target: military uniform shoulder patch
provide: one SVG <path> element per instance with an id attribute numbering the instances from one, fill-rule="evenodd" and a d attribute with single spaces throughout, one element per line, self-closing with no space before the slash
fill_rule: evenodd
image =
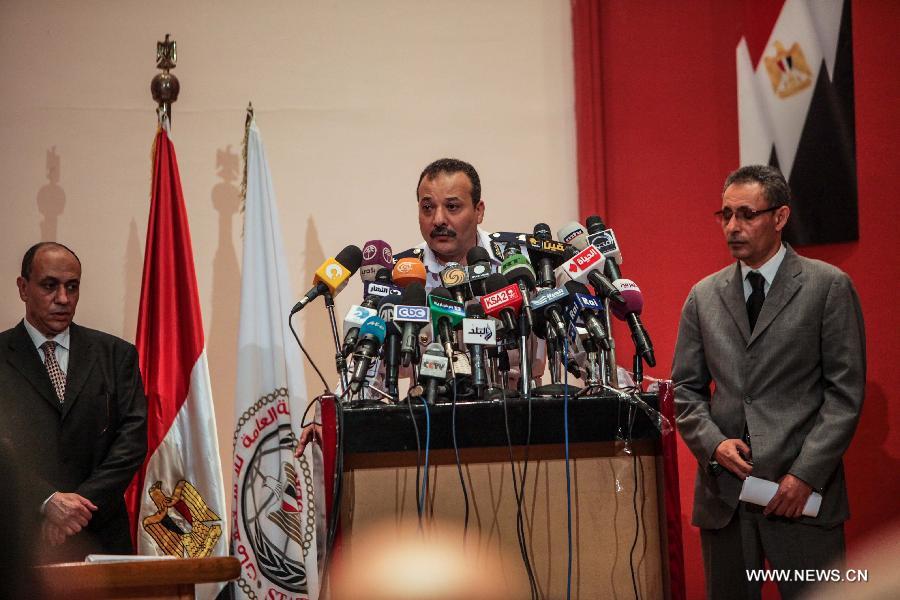
<path id="1" fill-rule="evenodd" d="M 393 255 L 394 262 L 396 263 L 399 259 L 406 258 L 415 258 L 421 260 L 424 254 L 424 249 L 415 247 Z"/>

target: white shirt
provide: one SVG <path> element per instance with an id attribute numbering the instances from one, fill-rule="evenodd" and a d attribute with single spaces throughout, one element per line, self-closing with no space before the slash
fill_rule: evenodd
<path id="1" fill-rule="evenodd" d="M 45 357 L 44 350 L 40 347 L 47 341 L 52 341 L 56 342 L 55 353 L 57 361 L 63 373 L 67 374 L 68 363 L 70 347 L 70 328 L 67 327 L 63 332 L 53 337 L 47 338 L 24 318 L 24 325 L 36 348 L 42 362 L 45 362 Z"/>
<path id="2" fill-rule="evenodd" d="M 746 276 L 752 271 L 760 272 L 764 279 L 764 294 L 767 295 L 770 287 L 786 254 L 786 247 L 782 244 L 778 252 L 765 263 L 757 269 L 753 269 L 741 261 L 741 272 L 743 280 L 743 288 L 745 301 L 748 299 L 752 291 L 752 287 Z"/>
<path id="3" fill-rule="evenodd" d="M 446 265 L 440 262 L 426 242 L 423 242 L 415 247 L 423 249 L 423 253 L 421 259 L 427 271 L 427 276 L 425 288 L 429 291 L 434 288 L 442 285 L 440 274 Z M 491 248 L 491 239 L 489 234 L 478 227 L 477 232 L 476 245 L 482 247 L 487 251 L 495 271 L 498 269 L 502 261 L 495 256 Z"/>

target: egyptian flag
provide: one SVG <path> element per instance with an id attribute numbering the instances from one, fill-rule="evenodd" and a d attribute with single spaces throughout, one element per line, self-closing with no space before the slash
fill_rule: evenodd
<path id="1" fill-rule="evenodd" d="M 851 2 L 847 0 L 748 0 L 745 4 L 742 34 L 736 50 L 740 149 L 740 164 L 768 164 L 778 167 L 788 180 L 792 193 L 791 214 L 784 238 L 795 245 L 851 241 L 858 239 L 858 210 L 856 168 L 851 20 Z"/>
<path id="2" fill-rule="evenodd" d="M 126 494 L 138 554 L 192 558 L 227 555 L 228 525 L 217 434 L 190 234 L 174 148 L 166 127 L 160 127 L 155 140 L 152 189 L 136 340 L 140 366 L 148 403 L 148 456 Z M 203 584 L 196 587 L 196 598 L 214 598 L 223 584 Z"/>

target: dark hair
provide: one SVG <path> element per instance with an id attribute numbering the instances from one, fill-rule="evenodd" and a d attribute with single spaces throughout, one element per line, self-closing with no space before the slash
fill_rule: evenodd
<path id="1" fill-rule="evenodd" d="M 21 268 L 21 277 L 26 280 L 29 279 L 32 271 L 34 258 L 40 249 L 50 246 L 64 249 L 73 255 L 80 266 L 81 266 L 81 262 L 77 255 L 71 249 L 64 245 L 56 242 L 40 242 L 30 247 L 23 256 Z"/>
<path id="2" fill-rule="evenodd" d="M 418 187 L 425 178 L 432 179 L 441 173 L 453 174 L 459 172 L 464 173 L 470 181 L 472 189 L 471 194 L 473 205 L 477 206 L 481 199 L 481 185 L 479 175 L 472 165 L 464 161 L 453 158 L 441 158 L 431 163 L 422 171 L 416 187 L 416 193 L 418 199 Z"/>
<path id="3" fill-rule="evenodd" d="M 747 184 L 758 183 L 763 187 L 763 194 L 770 207 L 788 206 L 791 194 L 789 186 L 781 172 L 775 167 L 764 165 L 747 165 L 739 168 L 728 175 L 724 184 L 723 191 L 733 184 Z"/>

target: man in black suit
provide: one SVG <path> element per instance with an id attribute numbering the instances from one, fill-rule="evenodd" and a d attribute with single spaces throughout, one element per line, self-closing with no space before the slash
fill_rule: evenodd
<path id="1" fill-rule="evenodd" d="M 43 549 L 39 561 L 80 560 L 88 553 L 133 553 L 131 533 L 123 494 L 146 454 L 146 403 L 135 346 L 113 336 L 72 323 L 79 297 L 81 263 L 73 252 L 61 244 L 46 241 L 30 248 L 23 258 L 21 275 L 17 280 L 18 290 L 25 307 L 25 318 L 17 326 L 0 334 L 0 441 L 13 453 L 24 476 L 20 501 L 30 519 L 26 525 L 40 533 Z"/>

